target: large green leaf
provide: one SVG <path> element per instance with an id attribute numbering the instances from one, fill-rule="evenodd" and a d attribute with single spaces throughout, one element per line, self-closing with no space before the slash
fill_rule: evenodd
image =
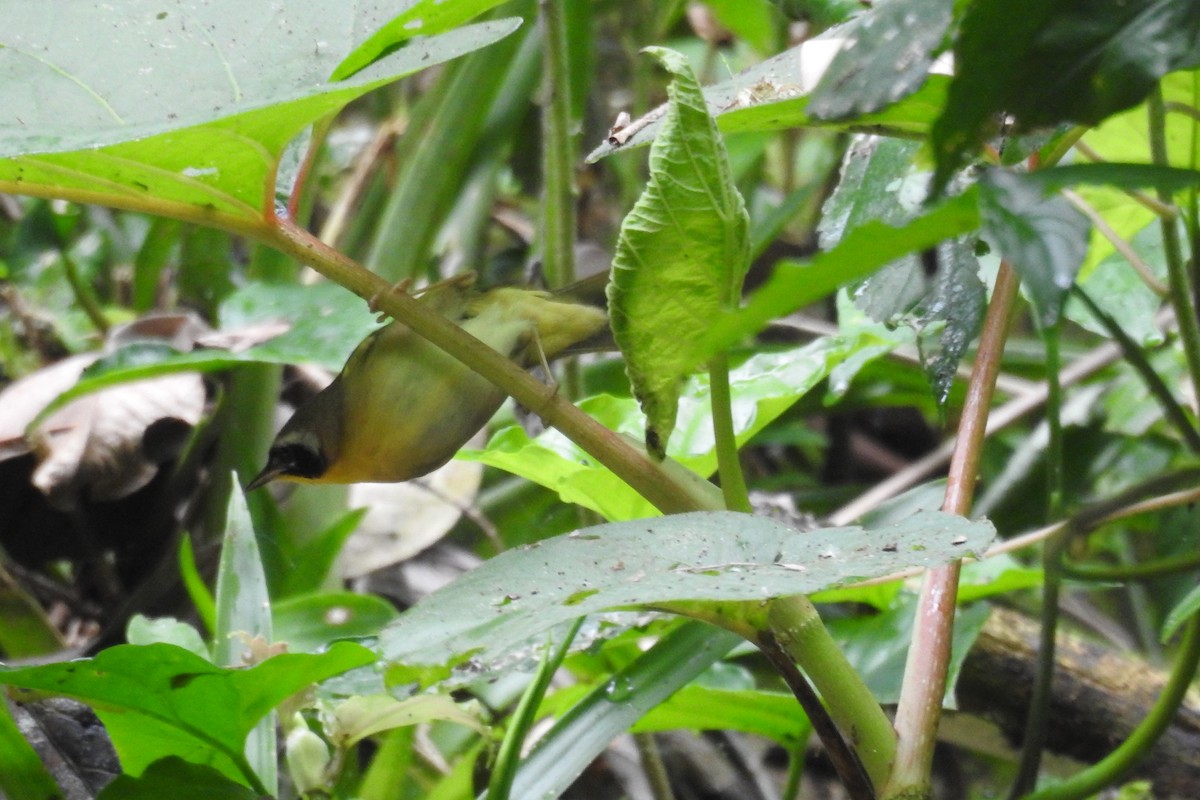
<path id="1" fill-rule="evenodd" d="M 249 788 L 230 779 L 210 767 L 187 762 L 174 755 L 154 762 L 141 774 L 136 777 L 126 774 L 120 775 L 98 795 L 98 800 L 160 800 L 165 797 L 202 797 L 206 800 L 256 800 L 262 796 Z"/>
<path id="2" fill-rule="evenodd" d="M 658 47 L 649 49 L 672 74 L 667 115 L 649 155 L 650 178 L 643 193 L 622 224 L 608 290 L 610 319 L 614 337 L 624 356 L 631 384 L 646 416 L 645 438 L 647 449 L 661 460 L 676 422 L 681 381 L 692 366 L 686 355 L 688 343 L 705 331 L 713 315 L 737 301 L 749 258 L 749 218 L 742 198 L 733 182 L 727 153 L 689 66 L 682 55 Z"/>
<path id="3" fill-rule="evenodd" d="M 893 343 L 868 331 L 855 336 L 823 338 L 802 347 L 756 354 L 730 371 L 731 407 L 736 441 L 742 445 L 827 377 L 837 384 L 834 391 L 846 391 L 845 381 L 833 377 L 851 365 L 860 366 L 891 351 Z M 554 428 L 532 439 L 521 427 L 510 427 L 495 435 L 484 451 L 468 451 L 459 455 L 512 472 L 558 492 L 563 501 L 591 508 L 612 522 L 654 516 L 658 511 L 621 480 Z M 695 375 L 684 384 L 676 429 L 667 454 L 697 476 L 708 477 L 716 470 L 715 444 L 712 432 L 710 392 L 707 375 Z M 640 436 L 645 423 L 635 400 L 605 395 L 583 400 L 580 407 L 610 429 L 633 438 Z"/>
<path id="4" fill-rule="evenodd" d="M 735 635 L 698 622 L 690 622 L 669 633 L 633 662 L 619 671 L 560 718 L 522 762 L 510 793 L 511 798 L 558 797 L 609 744 L 650 711 L 721 658 L 741 640 Z"/>
<path id="5" fill-rule="evenodd" d="M 488 664 L 535 640 L 547 629 L 578 616 L 609 609 L 658 606 L 675 601 L 757 601 L 781 595 L 802 593 L 916 566 L 927 567 L 982 550 L 994 533 L 992 525 L 938 512 L 922 512 L 900 522 L 868 531 L 853 527 L 800 532 L 770 519 L 731 512 L 697 512 L 587 528 L 499 555 L 418 604 L 380 634 L 380 652 L 385 659 L 406 669 L 441 668 L 470 658 L 473 669 Z"/>
<path id="6" fill-rule="evenodd" d="M 518 23 L 510 20 L 473 26 L 409 44 L 341 83 L 329 83 L 326 77 L 366 31 L 380 27 L 390 17 L 383 2 L 350 5 L 329 0 L 265 10 L 237 0 L 187 1 L 168 8 L 151 0 L 129 0 L 120 4 L 29 4 L 6 0 L 5 27 L 0 44 L 0 190 L 114 205 L 242 229 L 274 211 L 274 177 L 283 148 L 308 125 L 379 85 L 485 45 L 511 32 Z"/>
<path id="7" fill-rule="evenodd" d="M 955 47 L 956 76 L 952 81 L 945 111 L 932 130 L 937 166 L 935 190 L 940 192 L 964 155 L 979 144 L 992 118 L 1003 112 L 1014 115 L 1021 126 L 1043 126 L 1065 121 L 1094 124 L 1117 112 L 1138 104 L 1167 72 L 1200 65 L 1200 6 L 1189 0 L 1133 0 L 1119 4 L 1104 0 L 1066 0 L 1054 4 L 1035 0 L 977 0 L 968 6 Z"/>
<path id="8" fill-rule="evenodd" d="M 817 119 L 842 119 L 878 111 L 912 93 L 925 82 L 936 52 L 952 19 L 952 5 L 941 0 L 888 0 L 873 7 L 843 28 L 847 41 L 810 97 L 808 112 Z"/>
<path id="9" fill-rule="evenodd" d="M 961 357 L 979 331 L 987 292 L 979 276 L 972 238 L 956 237 L 937 244 L 935 271 L 916 254 L 905 255 L 870 276 L 853 290 L 854 303 L 875 321 L 893 325 L 904 323 L 917 330 L 922 361 L 938 404 L 945 403 Z M 925 197 L 929 175 L 913 168 L 918 143 L 861 136 L 848 150 L 843 163 L 841 181 L 825 205 L 820 230 L 820 244 L 825 251 L 834 248 L 846 233 L 871 220 L 898 225 L 916 216 Z"/>
<path id="10" fill-rule="evenodd" d="M 373 661 L 372 653 L 358 645 L 342 642 L 320 655 L 283 654 L 250 668 L 228 669 L 219 667 L 188 651 L 170 644 L 122 645 L 107 649 L 93 659 L 26 668 L 0 667 L 0 683 L 73 697 L 94 706 L 108 730 L 126 772 L 137 775 L 156 760 L 174 755 L 193 763 L 210 765 L 228 777 L 252 787 L 254 781 L 243 752 L 246 737 L 259 720 L 284 699 L 313 683 Z"/>
<path id="11" fill-rule="evenodd" d="M 1067 291 L 1071 288 L 1086 253 L 1090 222 L 1061 196 L 1045 196 L 1042 186 L 1024 176 L 1001 170 L 990 170 L 980 184 L 980 206 L 984 221 L 985 235 L 1002 256 L 1009 261 L 1020 276 L 1037 310 L 1039 323 L 1044 327 L 1053 326 L 1058 320 Z"/>

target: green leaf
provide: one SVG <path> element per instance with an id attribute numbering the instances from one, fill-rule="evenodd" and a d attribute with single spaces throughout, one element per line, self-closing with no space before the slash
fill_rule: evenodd
<path id="1" fill-rule="evenodd" d="M 7 15 L 4 46 L 0 51 L 0 126 L 7 131 L 0 144 L 0 191 L 66 198 L 140 210 L 241 230 L 258 226 L 274 209 L 273 185 L 276 165 L 287 144 L 307 126 L 367 92 L 407 74 L 481 47 L 515 30 L 513 20 L 472 26 L 410 44 L 341 83 L 329 84 L 325 78 L 355 43 L 351 35 L 378 27 L 391 15 L 380 8 L 321 0 L 262 16 L 260 8 L 233 0 L 190 2 L 167 9 L 151 0 L 129 0 L 120 4 L 72 4 L 69 8 L 22 6 Z"/>
<path id="2" fill-rule="evenodd" d="M 514 798 L 555 797 L 560 796 L 594 759 L 618 736 L 624 733 L 639 719 L 721 658 L 741 640 L 734 634 L 691 621 L 662 638 L 636 660 L 619 671 L 558 720 L 521 765 L 509 796 Z"/>
<path id="3" fill-rule="evenodd" d="M 842 29 L 848 41 L 834 59 L 810 98 L 808 113 L 818 119 L 843 119 L 877 111 L 912 93 L 925 82 L 936 51 L 941 44 L 952 18 L 952 5 L 941 0 L 891 0 L 871 8 Z"/>
<path id="4" fill-rule="evenodd" d="M 192 625 L 171 617 L 164 617 L 152 619 L 140 614 L 135 614 L 129 621 L 126 631 L 126 640 L 131 645 L 147 645 L 157 643 L 171 644 L 185 649 L 207 660 L 211 660 L 210 652 L 199 632 Z"/>
<path id="5" fill-rule="evenodd" d="M 287 654 L 276 656 L 252 668 L 223 669 L 184 649 L 169 644 L 123 645 L 110 648 L 91 659 L 27 668 L 0 667 L 0 683 L 73 697 L 93 706 L 107 728 L 125 771 L 137 775 L 159 759 L 174 755 L 194 763 L 210 765 L 226 776 L 252 788 L 256 780 L 242 752 L 249 732 L 276 704 L 311 684 L 373 661 L 372 653 L 358 645 L 342 641 L 321 655 Z"/>
<path id="6" fill-rule="evenodd" d="M 233 491 L 230 496 L 215 595 L 216 605 L 215 652 L 215 662 L 224 666 L 239 666 L 249 663 L 252 658 L 248 642 L 234 640 L 237 636 L 261 637 L 268 642 L 272 640 L 270 600 L 253 524 L 242 491 Z M 235 474 L 232 485 L 236 487 L 241 485 Z"/>
<path id="7" fill-rule="evenodd" d="M 391 604 L 379 597 L 348 592 L 330 592 L 295 597 L 276 603 L 273 612 L 274 640 L 288 643 L 289 652 L 319 652 L 336 640 L 374 636 L 388 623 L 395 619 L 399 613 Z"/>
<path id="8" fill-rule="evenodd" d="M 937 271 L 929 275 L 928 266 L 915 254 L 907 255 L 883 267 L 853 290 L 854 303 L 872 319 L 890 326 L 906 324 L 916 329 L 922 362 L 938 405 L 945 404 L 961 357 L 980 329 L 987 291 L 979 277 L 972 239 L 960 237 L 937 244 Z M 917 213 L 926 194 L 928 174 L 914 171 L 913 162 L 918 150 L 917 143 L 861 136 L 846 153 L 840 183 L 826 204 L 819 230 L 821 248 L 827 250 L 834 248 L 847 232 L 873 219 L 893 226 L 907 221 Z"/>
<path id="9" fill-rule="evenodd" d="M 315 592 L 322 589 L 346 541 L 357 528 L 369 509 L 363 508 L 349 511 L 303 544 L 297 552 L 293 552 L 293 547 L 284 547 L 281 543 L 281 549 L 287 550 L 285 556 L 292 565 L 283 579 L 283 588 L 277 593 L 280 598 L 290 598 L 295 595 Z"/>
<path id="10" fill-rule="evenodd" d="M 656 732 L 682 729 L 695 731 L 714 730 L 734 730 L 767 737 L 787 747 L 792 747 L 804 742 L 811 729 L 808 720 L 792 695 L 774 692 L 718 689 L 691 684 L 682 688 L 667 700 L 654 708 L 631 728 L 632 733 Z"/>
<path id="11" fill-rule="evenodd" d="M 222 302 L 219 312 L 221 330 L 233 334 L 239 329 L 274 323 L 287 323 L 286 331 L 245 351 L 241 356 L 255 361 L 279 364 L 313 364 L 335 372 L 340 370 L 354 348 L 381 324 L 360 298 L 338 285 L 323 282 L 309 286 L 252 283 L 240 288 Z"/>
<path id="12" fill-rule="evenodd" d="M 990 524 L 927 511 L 896 524 L 866 532 L 859 528 L 827 529 L 802 533 L 769 519 L 730 512 L 698 512 L 599 526 L 578 531 L 499 555 L 418 604 L 380 634 L 380 651 L 386 660 L 414 667 L 452 664 L 470 654 L 475 665 L 489 663 L 560 622 L 606 609 L 647 606 L 682 600 L 758 600 L 786 594 L 804 593 L 914 566 L 929 566 L 982 549 L 994 533 Z"/>
<path id="13" fill-rule="evenodd" d="M 259 794 L 243 785 L 231 780 L 210 766 L 190 763 L 176 756 L 171 756 L 156 761 L 150 765 L 137 777 L 127 774 L 120 775 L 101 791 L 96 800 L 160 800 L 165 797 L 194 798 L 202 797 L 208 800 L 259 800 Z"/>
<path id="14" fill-rule="evenodd" d="M 991 119 L 1002 112 L 1014 115 L 1023 127 L 1048 126 L 1064 121 L 1092 124 L 1140 102 L 1166 72 L 1200 65 L 1200 7 L 1188 0 L 1136 0 L 1126 3 L 1081 0 L 1047 3 L 1036 0 L 977 0 L 967 7 L 955 48 L 956 75 L 952 81 L 945 111 L 933 128 L 933 142 L 937 163 L 935 193 L 943 188 L 965 154 L 979 144 Z"/>
<path id="15" fill-rule="evenodd" d="M 1155 321 L 1155 316 L 1163 301 L 1132 268 L 1124 255 L 1115 252 L 1111 252 L 1090 270 L 1085 267 L 1077 281 L 1104 313 L 1119 321 L 1123 331 L 1141 347 L 1156 347 L 1164 343 L 1164 336 Z M 1162 229 L 1158 221 L 1152 221 L 1128 240 L 1129 246 L 1165 285 L 1167 279 Z M 1093 332 L 1107 337 L 1108 333 L 1104 327 L 1079 299 L 1072 295 L 1067 302 L 1065 313 L 1068 318 Z M 1136 394 L 1145 400 L 1150 401 L 1139 381 Z M 1096 247 L 1094 235 L 1089 253 Z"/>
<path id="16" fill-rule="evenodd" d="M 713 321 L 703 339 L 693 348 L 692 354 L 697 363 L 711 354 L 734 345 L 742 339 L 763 329 L 774 319 L 791 313 L 831 294 L 840 287 L 861 279 L 898 258 L 936 245 L 941 241 L 963 235 L 977 229 L 980 219 L 975 190 L 971 189 L 898 227 L 893 227 L 878 221 L 869 221 L 849 232 L 834 249 L 819 254 L 807 262 L 784 261 L 779 264 L 768 282 L 754 293 L 743 309 L 722 315 Z"/>
<path id="17" fill-rule="evenodd" d="M 676 421 L 680 384 L 692 365 L 686 359 L 687 344 L 705 330 L 714 314 L 738 300 L 749 257 L 749 216 L 733 181 L 725 148 L 707 111 L 703 96 L 683 56 L 661 48 L 648 48 L 672 74 L 667 117 L 651 150 L 649 182 L 637 203 L 623 221 L 608 289 L 610 319 L 614 337 L 624 356 L 633 389 L 647 417 L 645 432 L 646 448 L 661 461 Z"/>
<path id="18" fill-rule="evenodd" d="M 468 727 L 486 735 L 487 727 L 480 718 L 478 710 L 472 711 L 453 701 L 448 695 L 426 694 L 398 700 L 389 695 L 356 696 L 341 702 L 333 711 L 333 737 L 341 747 L 348 748 L 366 738 L 395 728 L 435 721 L 447 721 Z"/>
<path id="19" fill-rule="evenodd" d="M 980 208 L 984 222 L 984 235 L 1003 258 L 1010 262 L 1021 278 L 1037 311 L 1039 324 L 1045 329 L 1057 323 L 1067 293 L 1073 284 L 1087 250 L 1089 221 L 1062 197 L 1046 197 L 1041 186 L 1021 175 L 1002 170 L 989 170 L 980 182 Z"/>
<path id="20" fill-rule="evenodd" d="M 890 610 L 878 614 L 830 620 L 828 630 L 881 704 L 893 704 L 898 701 L 915 617 L 916 597 L 906 593 Z M 950 665 L 944 700 L 945 707 L 954 708 L 954 687 L 963 661 L 990 614 L 990 608 L 985 604 L 977 604 L 958 610 L 955 616 Z"/>
<path id="21" fill-rule="evenodd" d="M 328 79 L 332 82 L 344 80 L 416 36 L 428 37 L 445 32 L 500 4 L 506 0 L 457 0 L 449 4 L 442 0 L 406 0 L 406 8 L 384 25 L 368 27 L 364 30 L 378 29 L 350 53 L 334 70 Z M 391 3 L 364 4 L 376 16 L 396 6 Z M 364 6 L 359 6 L 359 14 L 363 11 Z"/>
<path id="22" fill-rule="evenodd" d="M 823 338 L 802 347 L 756 354 L 730 372 L 734 433 L 741 446 L 828 377 L 833 392 L 847 390 L 847 382 L 833 377 L 848 366 L 860 366 L 891 351 L 893 344 L 867 332 L 855 336 Z M 477 460 L 521 476 L 558 492 L 563 501 L 591 508 L 612 522 L 658 515 L 654 508 L 602 465 L 555 429 L 548 430 L 532 440 L 522 428 L 512 427 L 496 433 L 484 451 L 463 451 L 458 456 Z M 667 454 L 695 476 L 708 477 L 717 469 L 711 419 L 710 393 L 707 375 L 696 375 L 684 384 L 675 433 Z M 581 408 L 610 429 L 634 439 L 642 432 L 643 418 L 634 400 L 603 395 L 581 401 Z"/>
<path id="23" fill-rule="evenodd" d="M 709 0 L 706 4 L 713 12 L 720 23 L 761 53 L 770 53 L 777 49 L 781 16 L 766 0 Z"/>

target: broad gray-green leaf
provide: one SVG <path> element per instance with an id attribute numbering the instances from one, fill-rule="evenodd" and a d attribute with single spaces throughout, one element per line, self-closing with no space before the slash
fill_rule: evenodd
<path id="1" fill-rule="evenodd" d="M 674 601 L 751 601 L 815 590 L 913 567 L 928 567 L 984 550 L 994 533 L 992 525 L 938 512 L 923 512 L 895 524 L 867 531 L 854 527 L 824 529 L 802 533 L 773 520 L 731 512 L 698 512 L 591 527 L 499 555 L 418 604 L 380 634 L 380 651 L 385 660 L 412 668 L 446 666 L 471 658 L 467 668 L 484 666 L 540 638 L 547 629 L 575 617 L 608 609 L 655 606 Z"/>
<path id="2" fill-rule="evenodd" d="M 939 0 L 891 0 L 876 5 L 843 28 L 847 41 L 810 97 L 808 112 L 817 119 L 840 119 L 877 111 L 911 93 L 924 83 L 933 61 L 933 55 L 943 38 L 952 18 L 952 4 Z"/>
<path id="3" fill-rule="evenodd" d="M 472 26 L 409 44 L 341 83 L 328 83 L 327 76 L 364 33 L 380 26 L 392 15 L 379 4 L 347 4 L 329 0 L 267 8 L 234 0 L 181 0 L 166 4 L 149 0 L 126 0 L 119 4 L 32 4 L 3 0 L 5 25 L 0 46 L 0 190 L 69 198 L 208 222 L 242 230 L 273 210 L 272 181 L 277 162 L 287 144 L 308 125 L 372 89 L 410 73 L 483 46 L 511 32 L 518 23 L 511 20 Z"/>
<path id="4" fill-rule="evenodd" d="M 989 170 L 980 183 L 980 208 L 985 236 L 1018 273 L 1037 311 L 1039 324 L 1049 328 L 1058 321 L 1065 298 L 1086 255 L 1089 227 L 1089 221 L 1062 197 L 1047 197 L 1039 184 L 1020 175 L 1002 170 Z"/>
<path id="5" fill-rule="evenodd" d="M 675 423 L 681 382 L 691 366 L 687 357 L 687 344 L 704 332 L 718 311 L 737 303 L 749 257 L 749 215 L 733 181 L 725 148 L 686 60 L 680 54 L 660 48 L 648 48 L 672 74 L 667 115 L 650 153 L 650 176 L 646 189 L 622 224 L 609 287 L 609 310 L 614 336 L 623 353 L 631 383 L 647 419 L 645 433 L 647 449 L 661 460 Z"/>

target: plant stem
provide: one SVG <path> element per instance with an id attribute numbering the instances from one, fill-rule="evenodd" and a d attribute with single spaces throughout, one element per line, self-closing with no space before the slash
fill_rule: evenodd
<path id="1" fill-rule="evenodd" d="M 574 169 L 575 152 L 571 121 L 570 71 L 565 14 L 562 0 L 538 0 L 543 47 L 542 92 L 543 185 L 541 215 L 541 245 L 542 269 L 551 288 L 559 288 L 574 281 L 575 197 Z"/>
<path id="2" fill-rule="evenodd" d="M 1176 223 L 1176 215 L 1159 217 L 1163 235 L 1164 255 L 1167 264 L 1171 303 L 1175 309 L 1187 365 L 1193 386 L 1200 387 L 1200 321 L 1197 317 L 1196 303 L 1191 276 L 1183 258 Z M 1161 88 L 1157 86 L 1147 99 L 1149 122 L 1149 140 L 1152 159 L 1156 165 L 1165 166 L 1169 164 L 1165 132 L 1165 113 Z M 1159 188 L 1156 193 L 1160 202 L 1169 205 L 1173 199 L 1167 189 Z"/>
<path id="3" fill-rule="evenodd" d="M 883 794 L 884 798 L 928 796 L 929 777 L 948 671 L 957 587 L 961 563 L 956 561 L 928 572 L 921 590 L 896 717 L 895 727 L 898 737 L 895 765 Z M 989 308 L 967 393 L 950 468 L 943 510 L 964 516 L 969 513 L 987 424 L 988 412 L 1019 281 L 1008 262 L 1002 262 Z"/>
<path id="4" fill-rule="evenodd" d="M 423 303 L 392 286 L 341 253 L 326 246 L 308 232 L 283 220 L 258 233 L 259 237 L 361 297 L 372 300 L 382 310 L 397 319 L 509 393 L 523 405 L 563 433 L 606 466 L 664 513 L 720 509 L 703 490 L 705 484 L 693 484 L 675 479 L 663 464 L 656 463 L 632 447 L 624 438 L 592 419 L 548 386 Z"/>
<path id="5" fill-rule="evenodd" d="M 672 791 L 668 772 L 656 742 L 652 733 L 634 734 L 634 739 L 650 788 L 653 800 L 673 800 L 674 796 Z"/>
<path id="6" fill-rule="evenodd" d="M 816 730 L 837 773 L 852 800 L 873 800 L 874 796 L 870 779 L 860 761 L 842 736 L 836 725 L 826 712 L 815 692 L 790 656 L 771 632 L 765 632 L 759 638 L 758 645 L 768 660 L 782 676 L 808 716 L 810 722 Z"/>
<path id="7" fill-rule="evenodd" d="M 1055 651 L 1062 573 L 1062 554 L 1072 529 L 1068 526 L 1046 541 L 1043 551 L 1043 581 L 1040 637 L 1038 659 L 1022 743 L 1017 776 L 1008 795 L 1014 800 L 1034 787 L 1041 768 L 1041 759 L 1046 737 L 1046 728 L 1055 662 Z M 1062 515 L 1063 479 L 1063 452 L 1061 419 L 1062 395 L 1059 379 L 1059 335 L 1060 325 L 1056 324 L 1042 331 L 1046 352 L 1048 397 L 1046 418 L 1048 425 L 1047 469 L 1048 519 L 1059 519 Z"/>
<path id="8" fill-rule="evenodd" d="M 1077 580 L 1102 582 L 1144 580 L 1152 580 L 1160 577 L 1195 571 L 1200 567 L 1200 553 L 1184 553 L 1181 554 L 1136 564 L 1109 566 L 1104 565 L 1063 563 L 1063 573 L 1065 577 Z"/>
<path id="9" fill-rule="evenodd" d="M 1116 783 L 1124 777 L 1150 749 L 1170 724 L 1190 685 L 1200 659 L 1200 615 L 1193 615 L 1185 632 L 1180 654 L 1166 686 L 1147 716 L 1123 743 L 1107 757 L 1063 782 L 1028 795 L 1026 800 L 1080 800 Z"/>
<path id="10" fill-rule="evenodd" d="M 738 449 L 733 426 L 729 380 L 728 357 L 722 353 L 709 360 L 710 396 L 719 475 L 726 507 L 730 510 L 752 513 L 752 509 L 738 454 Z"/>
<path id="11" fill-rule="evenodd" d="M 496 764 L 490 780 L 487 795 L 492 800 L 509 800 L 514 779 L 521 760 L 521 749 L 534 722 L 536 713 L 555 673 L 565 658 L 584 620 L 581 616 L 576 619 L 559 644 L 552 650 L 548 650 L 537 672 L 523 694 L 513 714 L 496 758 Z"/>
<path id="12" fill-rule="evenodd" d="M 823 624 L 815 607 L 805 596 L 799 595 L 774 599 L 768 610 L 767 620 L 772 638 L 813 682 L 838 728 L 843 731 L 875 788 L 883 786 L 892 767 L 896 751 L 896 736 L 890 721 L 869 689 L 852 667 Z"/>

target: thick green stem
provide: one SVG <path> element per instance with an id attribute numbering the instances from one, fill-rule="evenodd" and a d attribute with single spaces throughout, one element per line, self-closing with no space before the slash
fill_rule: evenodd
<path id="1" fill-rule="evenodd" d="M 850 743 L 875 788 L 881 787 L 888 778 L 896 752 L 897 740 L 890 721 L 870 690 L 850 664 L 823 624 L 815 607 L 805 596 L 777 598 L 770 604 L 767 621 L 772 634 L 780 646 L 804 671 L 820 694 L 831 717 Z"/>
<path id="2" fill-rule="evenodd" d="M 928 797 L 932 760 L 948 672 L 960 562 L 955 562 L 927 572 L 919 599 L 895 723 L 898 740 L 895 766 L 883 795 L 887 798 Z M 1002 262 L 989 308 L 969 385 L 950 467 L 943 511 L 966 516 L 970 510 L 995 382 L 998 373 L 1009 320 L 1020 283 L 1010 264 Z"/>
<path id="3" fill-rule="evenodd" d="M 733 426 L 729 380 L 728 358 L 722 354 L 711 359 L 709 365 L 711 405 L 719 475 L 726 506 L 729 510 L 752 512 L 747 489 L 738 454 L 738 448 Z"/>
<path id="4" fill-rule="evenodd" d="M 375 305 L 497 385 L 600 461 L 664 513 L 717 509 L 703 485 L 676 479 L 664 465 L 656 463 L 637 451 L 623 438 L 586 415 L 557 392 L 423 303 L 403 292 L 393 290 L 389 283 L 337 251 L 330 248 L 302 229 L 283 221 L 259 234 L 264 241 L 312 267 L 325 276 L 362 297 L 373 300 Z"/>
<path id="5" fill-rule="evenodd" d="M 574 176 L 575 148 L 571 120 L 570 70 L 565 13 L 562 0 L 539 0 L 543 49 L 542 90 L 543 186 L 541 210 L 542 269 L 551 288 L 559 288 L 574 281 L 575 200 L 576 194 Z"/>

